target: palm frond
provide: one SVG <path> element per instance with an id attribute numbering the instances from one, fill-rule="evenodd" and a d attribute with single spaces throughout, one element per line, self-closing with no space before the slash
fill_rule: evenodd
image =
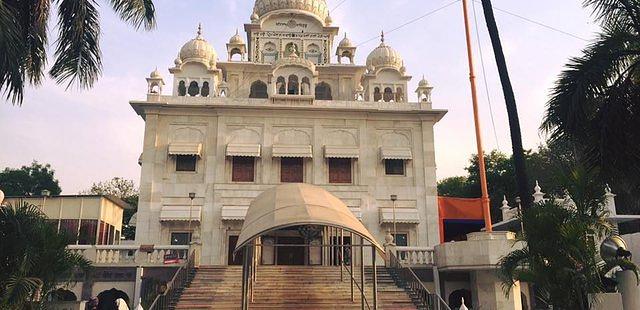
<path id="1" fill-rule="evenodd" d="M 137 29 L 143 26 L 145 30 L 150 30 L 156 27 L 155 16 L 155 8 L 152 0 L 110 0 L 111 5 L 115 11 L 115 12 L 119 14 L 121 19 L 133 25 Z"/>
<path id="2" fill-rule="evenodd" d="M 55 53 L 56 59 L 50 71 L 50 75 L 59 83 L 67 82 L 67 89 L 75 83 L 82 88 L 91 87 L 101 73 L 102 65 L 99 43 L 100 29 L 98 8 L 95 0 L 59 0 L 58 17 L 59 36 Z"/>
<path id="3" fill-rule="evenodd" d="M 0 1 L 0 39 L 0 91 L 6 99 L 10 101 L 14 104 L 20 105 L 23 97 L 25 73 L 22 66 L 24 60 L 24 56 L 23 52 L 25 47 L 22 39 L 22 32 L 18 22 L 18 13 L 15 8 L 10 6 L 3 1 Z"/>
<path id="4" fill-rule="evenodd" d="M 635 28 L 636 33 L 640 33 L 640 1 L 636 0 L 585 0 L 582 4 L 586 7 L 592 7 L 595 18 L 605 26 L 611 27 L 613 26 L 618 27 Z"/>

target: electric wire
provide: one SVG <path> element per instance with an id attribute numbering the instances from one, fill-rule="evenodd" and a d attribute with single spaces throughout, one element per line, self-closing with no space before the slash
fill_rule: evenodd
<path id="1" fill-rule="evenodd" d="M 488 85 L 486 72 L 485 67 L 482 47 L 476 11 L 475 5 L 475 1 L 472 1 L 472 7 L 475 26 L 475 29 L 480 59 L 482 72 L 484 85 L 489 109 L 490 113 L 490 117 L 492 125 L 497 151 L 501 151 L 499 142 L 494 118 L 494 114 L 491 101 L 490 93 Z"/>

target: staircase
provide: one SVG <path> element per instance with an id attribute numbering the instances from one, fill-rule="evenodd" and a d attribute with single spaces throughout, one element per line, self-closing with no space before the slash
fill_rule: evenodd
<path id="1" fill-rule="evenodd" d="M 330 266 L 259 266 L 257 272 L 257 281 L 255 285 L 253 302 L 249 304 L 251 309 L 360 309 L 360 293 L 354 284 L 355 303 L 351 301 L 349 276 L 347 272 L 343 270 L 343 281 L 340 280 L 340 267 Z M 190 285 L 183 291 L 175 309 L 239 309 L 241 301 L 241 284 L 242 270 L 240 266 L 202 266 L 198 270 Z M 395 310 L 416 309 L 411 299 L 404 289 L 397 287 L 393 279 L 384 267 L 378 267 L 378 308 Z M 364 272 L 366 281 L 365 290 L 368 303 L 372 308 L 372 267 L 367 267 Z M 359 270 L 356 269 L 355 275 L 358 282 L 360 281 Z"/>

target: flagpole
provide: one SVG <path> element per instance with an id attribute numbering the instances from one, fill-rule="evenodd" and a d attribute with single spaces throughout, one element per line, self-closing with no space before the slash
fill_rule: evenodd
<path id="1" fill-rule="evenodd" d="M 479 111 L 477 99 L 477 92 L 475 82 L 475 78 L 472 47 L 471 44 L 471 37 L 469 19 L 467 7 L 467 0 L 462 0 L 465 26 L 465 31 L 467 52 L 469 68 L 469 75 L 471 90 L 476 139 L 479 173 L 481 189 L 481 200 L 486 232 L 492 232 L 492 226 L 490 212 L 488 191 L 487 186 L 485 165 L 479 116 Z"/>

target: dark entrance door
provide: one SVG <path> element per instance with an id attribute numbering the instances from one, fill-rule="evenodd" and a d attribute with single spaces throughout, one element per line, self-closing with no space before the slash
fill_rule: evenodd
<path id="1" fill-rule="evenodd" d="M 238 241 L 238 236 L 229 236 L 228 243 L 229 247 L 228 248 L 228 265 L 242 265 L 242 261 L 243 255 L 242 251 L 238 251 L 234 257 L 233 253 Z"/>
<path id="2" fill-rule="evenodd" d="M 276 239 L 278 244 L 291 245 L 303 245 L 298 247 L 294 246 L 285 246 L 277 247 L 277 265 L 305 265 L 305 254 L 304 239 L 301 237 L 288 237 L 280 236 Z"/>

